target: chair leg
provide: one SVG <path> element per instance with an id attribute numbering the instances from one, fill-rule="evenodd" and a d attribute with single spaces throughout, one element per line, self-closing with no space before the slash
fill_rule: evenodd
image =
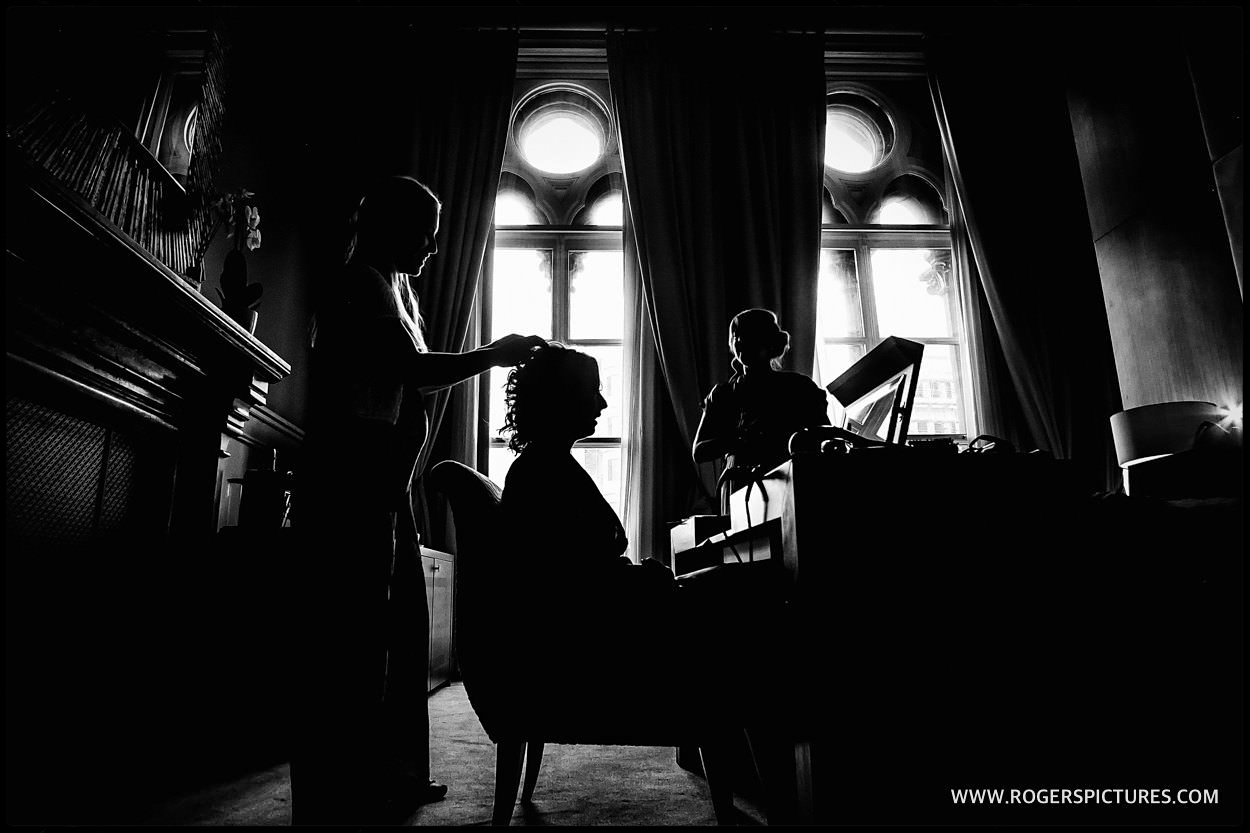
<path id="1" fill-rule="evenodd" d="M 525 743 L 520 741 L 502 741 L 497 744 L 497 754 L 494 802 L 492 816 L 492 826 L 508 826 L 514 811 L 521 775 L 523 758 L 525 750 Z"/>
<path id="2" fill-rule="evenodd" d="M 757 774 L 763 789 L 767 823 L 771 826 L 791 826 L 802 815 L 797 788 L 797 771 L 796 744 L 782 732 L 764 727 L 755 727 L 746 731 L 747 741 Z"/>
<path id="3" fill-rule="evenodd" d="M 521 801 L 526 802 L 531 801 L 537 782 L 543 756 L 544 746 L 542 742 L 529 741 L 527 745 L 523 788 L 521 794 Z"/>
<path id="4" fill-rule="evenodd" d="M 714 812 L 718 825 L 731 825 L 737 823 L 738 815 L 733 802 L 733 791 L 726 763 L 727 744 L 723 743 L 699 746 L 705 777 L 709 790 Z"/>

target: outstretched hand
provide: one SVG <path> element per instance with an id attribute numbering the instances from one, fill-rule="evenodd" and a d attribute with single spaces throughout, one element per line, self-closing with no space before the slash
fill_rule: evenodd
<path id="1" fill-rule="evenodd" d="M 503 367 L 515 365 L 527 356 L 535 348 L 547 346 L 547 341 L 537 336 L 524 336 L 517 334 L 509 334 L 493 341 L 484 347 L 493 353 L 493 365 Z"/>

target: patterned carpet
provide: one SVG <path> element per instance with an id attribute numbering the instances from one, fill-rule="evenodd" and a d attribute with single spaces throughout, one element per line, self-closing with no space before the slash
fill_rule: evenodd
<path id="1" fill-rule="evenodd" d="M 656 825 L 701 826 L 715 823 L 705 781 L 676 766 L 672 747 L 619 747 L 547 745 L 533 803 L 524 806 L 518 801 L 511 824 L 521 826 L 560 826 L 583 825 L 648 826 Z M 434 776 L 450 787 L 446 800 L 420 808 L 410 823 L 420 826 L 488 826 L 492 809 L 495 751 L 471 709 L 462 685 L 452 684 L 430 698 L 432 733 L 431 759 Z M 290 785 L 287 765 L 281 766 L 191 794 L 163 806 L 147 822 L 153 825 L 278 826 L 290 824 Z"/>

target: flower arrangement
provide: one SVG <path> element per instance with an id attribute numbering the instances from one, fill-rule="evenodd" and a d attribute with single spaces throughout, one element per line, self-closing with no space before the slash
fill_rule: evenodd
<path id="1" fill-rule="evenodd" d="M 259 228 L 260 217 L 254 193 L 242 188 L 239 192 L 224 194 L 213 203 L 219 218 L 219 223 L 224 222 L 229 229 L 228 236 L 236 236 L 235 249 L 251 251 L 261 248 L 261 234 Z"/>
<path id="2" fill-rule="evenodd" d="M 232 318 L 250 330 L 255 327 L 256 314 L 263 292 L 263 285 L 248 282 L 244 252 L 258 250 L 261 244 L 260 217 L 255 193 L 244 188 L 236 192 L 224 194 L 213 201 L 217 222 L 210 240 L 223 223 L 228 229 L 227 237 L 234 237 L 234 245 L 226 256 L 221 277 L 221 287 L 216 290 L 221 300 L 222 309 Z"/>

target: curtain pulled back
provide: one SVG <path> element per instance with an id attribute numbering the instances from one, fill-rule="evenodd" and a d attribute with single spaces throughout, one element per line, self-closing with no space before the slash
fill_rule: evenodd
<path id="1" fill-rule="evenodd" d="M 1098 268 L 1088 230 L 1082 188 L 1064 92 L 1042 50 L 1014 37 L 1009 44 L 953 35 L 930 39 L 930 79 L 944 150 L 992 325 L 1014 390 L 995 392 L 999 397 L 1015 397 L 1033 444 L 1073 463 L 1088 488 L 1109 489 L 1115 474 L 1108 419 L 1121 406 Z"/>
<path id="2" fill-rule="evenodd" d="M 810 374 L 815 346 L 816 279 L 819 260 L 824 103 L 823 37 L 812 35 L 780 35 L 726 31 L 609 33 L 608 52 L 612 104 L 619 131 L 626 192 L 647 312 L 654 332 L 657 356 L 675 412 L 685 457 L 694 465 L 690 450 L 701 413 L 700 402 L 713 385 L 729 376 L 728 322 L 735 313 L 750 306 L 772 309 L 792 336 L 787 367 Z M 709 471 L 701 474 L 709 497 L 715 483 Z"/>

